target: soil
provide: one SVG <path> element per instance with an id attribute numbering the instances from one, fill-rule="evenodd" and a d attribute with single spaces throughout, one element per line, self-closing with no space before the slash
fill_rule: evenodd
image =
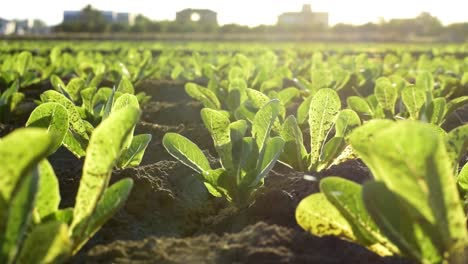
<path id="1" fill-rule="evenodd" d="M 184 84 L 179 82 L 162 82 L 152 81 L 141 84 L 141 89 L 152 96 L 152 101 L 145 106 L 141 120 L 136 129 L 136 134 L 149 133 L 154 136 L 139 167 L 114 171 L 111 183 L 126 177 L 132 178 L 136 184 L 126 204 L 84 247 L 69 263 L 390 263 L 411 263 L 401 258 L 383 258 L 358 245 L 332 237 L 321 238 L 310 235 L 298 226 L 294 217 L 295 207 L 305 197 L 318 191 L 318 179 L 329 176 L 341 176 L 360 183 L 370 179 L 369 170 L 358 160 L 348 161 L 314 176 L 317 180 L 308 182 L 304 175 L 278 163 L 266 178 L 264 186 L 258 190 L 255 203 L 246 209 L 240 210 L 231 206 L 222 199 L 210 196 L 203 185 L 193 176 L 194 172 L 167 154 L 160 142 L 165 132 L 181 133 L 202 148 L 213 165 L 217 163 L 209 134 L 203 126 L 199 114 L 201 105 L 188 97 L 183 90 Z M 62 196 L 61 208 L 73 206 L 79 183 L 83 161 L 76 158 L 65 149 L 59 149 L 50 159 L 59 179 Z"/>

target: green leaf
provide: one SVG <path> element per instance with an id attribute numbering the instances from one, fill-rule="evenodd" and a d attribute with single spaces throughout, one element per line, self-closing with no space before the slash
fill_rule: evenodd
<path id="1" fill-rule="evenodd" d="M 309 122 L 311 142 L 311 153 L 310 151 L 311 162 L 309 165 L 309 171 L 315 170 L 320 157 L 321 150 L 329 132 L 336 120 L 336 117 L 341 107 L 341 103 L 337 93 L 331 89 L 325 88 L 318 91 L 314 96 L 311 102 L 309 112 Z"/>
<path id="2" fill-rule="evenodd" d="M 104 113 L 106 104 L 109 102 L 109 98 L 111 97 L 114 92 L 113 89 L 106 87 L 102 87 L 97 90 L 93 97 L 91 105 L 92 105 L 93 110 L 93 114 L 102 117 Z"/>
<path id="3" fill-rule="evenodd" d="M 429 104 L 432 100 L 434 87 L 434 79 L 431 73 L 427 71 L 422 71 L 417 75 L 416 82 L 416 88 L 426 93 L 428 102 Z"/>
<path id="4" fill-rule="evenodd" d="M 83 79 L 79 78 L 75 78 L 71 79 L 65 88 L 65 89 L 67 93 L 70 97 L 73 102 L 78 102 L 80 99 L 81 98 L 80 93 L 83 88 L 85 88 L 85 82 Z"/>
<path id="5" fill-rule="evenodd" d="M 140 108 L 138 100 L 136 96 L 131 94 L 123 94 L 116 99 L 112 107 L 112 111 L 111 112 L 117 111 L 119 110 L 130 106 L 138 109 Z"/>
<path id="6" fill-rule="evenodd" d="M 266 95 L 259 91 L 252 89 L 247 88 L 246 92 L 249 99 L 249 102 L 251 106 L 257 109 L 259 109 L 269 102 L 271 99 Z"/>
<path id="7" fill-rule="evenodd" d="M 380 119 L 373 119 L 362 126 L 355 129 L 351 134 L 349 138 L 349 141 L 354 151 L 358 153 L 360 158 L 365 162 L 372 172 L 379 170 L 379 166 L 374 167 L 375 165 L 373 161 L 373 148 L 372 143 L 379 139 L 374 135 L 378 132 L 391 126 L 394 122 L 390 120 Z M 373 173 L 373 177 L 377 180 L 381 180 L 379 175 L 381 174 Z"/>
<path id="8" fill-rule="evenodd" d="M 262 150 L 265 144 L 269 137 L 271 129 L 279 113 L 280 109 L 280 103 L 278 99 L 273 99 L 262 107 L 256 114 L 253 121 L 252 128 L 252 135 L 256 142 L 259 150 Z"/>
<path id="9" fill-rule="evenodd" d="M 468 192 L 468 163 L 466 163 L 461 170 L 457 177 L 457 182 L 460 187 L 466 192 Z M 465 196 L 465 203 L 467 202 Z"/>
<path id="10" fill-rule="evenodd" d="M 210 90 L 207 88 L 202 87 L 194 83 L 187 83 L 185 86 L 185 90 L 188 95 L 196 100 L 201 101 L 204 106 L 205 107 L 215 109 L 221 109 L 221 105 L 215 93 Z"/>
<path id="11" fill-rule="evenodd" d="M 113 107 L 114 99 L 116 95 L 115 89 L 112 89 L 112 91 L 108 98 L 107 99 L 105 103 L 105 105 L 103 109 L 102 115 L 102 119 L 101 121 L 105 119 L 109 116 L 111 112 Z M 138 109 L 139 109 L 139 107 L 135 107 Z"/>
<path id="12" fill-rule="evenodd" d="M 152 136 L 151 134 L 142 134 L 133 137 L 130 146 L 124 152 L 121 157 L 119 161 L 119 168 L 135 167 L 139 165 L 143 158 L 146 149 L 148 145 L 151 140 Z"/>
<path id="13" fill-rule="evenodd" d="M 41 94 L 41 100 L 44 102 L 55 102 L 60 104 L 65 107 L 68 113 L 69 125 L 69 129 L 62 143 L 73 153 L 78 157 L 84 156 L 84 149 L 86 148 L 89 138 L 86 132 L 86 126 L 81 118 L 79 113 L 76 108 L 73 102 L 72 102 L 67 98 L 63 95 L 57 92 L 52 90 L 48 90 Z"/>
<path id="14" fill-rule="evenodd" d="M 126 93 L 131 94 L 135 94 L 135 90 L 132 83 L 129 78 L 125 76 L 121 76 L 121 79 L 119 83 L 116 91 L 120 92 L 124 94 Z"/>
<path id="15" fill-rule="evenodd" d="M 440 249 L 442 254 L 465 243 L 468 237 L 465 225 L 464 215 L 457 191 L 451 162 L 442 137 L 431 125 L 417 122 L 405 121 L 407 122 L 397 122 L 374 134 L 375 140 L 368 140 L 364 147 L 356 145 L 351 137 L 351 143 L 355 150 L 360 154 L 371 149 L 371 155 L 365 159 L 361 157 L 371 170 L 374 176 L 385 183 L 389 190 L 394 192 L 412 208 L 416 208 L 422 216 L 414 216 L 414 223 L 421 217 L 431 225 L 431 238 L 435 233 L 437 237 L 432 240 L 435 247 Z"/>
<path id="16" fill-rule="evenodd" d="M 25 94 L 19 92 L 15 92 L 11 97 L 10 104 L 10 112 L 13 112 L 19 104 L 20 103 L 22 102 L 25 97 Z"/>
<path id="17" fill-rule="evenodd" d="M 280 137 L 272 137 L 274 138 L 269 138 L 265 144 L 264 149 L 259 157 L 257 168 L 257 174 L 254 181 L 250 183 L 251 187 L 257 186 L 260 182 L 268 173 L 272 169 L 279 157 L 283 149 L 284 144 L 284 140 Z"/>
<path id="18" fill-rule="evenodd" d="M 175 133 L 166 133 L 163 138 L 163 145 L 170 154 L 177 159 L 182 163 L 200 174 L 211 169 L 209 162 L 206 157 L 203 153 L 198 146 L 185 137 Z"/>
<path id="19" fill-rule="evenodd" d="M 8 213 L 5 215 L 8 219 L 2 219 L 2 222 L 6 221 L 5 229 L 0 234 L 0 263 L 12 263 L 18 253 L 30 222 L 34 206 L 34 202 L 38 186 L 38 178 L 37 171 L 34 171 L 25 175 L 21 179 L 17 184 L 11 198 L 8 202 Z"/>
<path id="20" fill-rule="evenodd" d="M 397 89 L 388 78 L 384 77 L 383 77 L 376 79 L 376 83 L 374 92 L 377 100 L 380 106 L 383 110 L 387 112 L 393 116 L 395 113 L 395 106 L 398 96 L 398 91 Z"/>
<path id="21" fill-rule="evenodd" d="M 38 163 L 41 160 L 47 156 L 49 149 L 52 145 L 52 141 L 44 129 L 30 128 L 21 128 L 16 130 L 0 140 L 0 195 L 4 200 L 8 202 L 18 183 L 22 181 L 32 170 Z"/>
<path id="22" fill-rule="evenodd" d="M 281 102 L 282 104 L 286 106 L 287 105 L 293 100 L 298 97 L 299 97 L 300 94 L 298 89 L 294 87 L 290 87 L 288 88 L 282 89 L 282 90 L 278 92 L 277 97 Z"/>
<path id="23" fill-rule="evenodd" d="M 312 87 L 314 90 L 318 90 L 322 88 L 326 88 L 331 87 L 332 83 L 334 79 L 333 78 L 332 72 L 330 70 L 322 69 L 312 69 L 311 72 L 311 79 Z"/>
<path id="24" fill-rule="evenodd" d="M 125 142 L 139 118 L 140 111 L 132 107 L 128 107 L 114 112 L 95 129 L 91 137 L 86 153 L 86 157 L 83 168 L 83 173 L 77 195 L 73 216 L 73 221 L 71 226 L 73 238 L 77 241 L 84 239 L 85 231 L 88 227 L 90 218 L 96 210 L 96 206 L 103 194 L 108 184 L 112 169 L 119 158 L 124 147 Z"/>
<path id="25" fill-rule="evenodd" d="M 177 80 L 182 73 L 184 72 L 184 68 L 178 63 L 173 69 L 171 73 L 171 79 L 173 80 Z"/>
<path id="26" fill-rule="evenodd" d="M 40 224 L 34 227 L 25 240 L 21 253 L 18 259 L 18 263 L 60 263 L 65 261 L 71 254 L 71 242 L 68 235 L 68 229 L 67 225 L 57 221 Z"/>
<path id="27" fill-rule="evenodd" d="M 243 161 L 246 159 L 243 155 L 244 148 L 243 139 L 248 127 L 247 121 L 243 120 L 239 120 L 234 122 L 229 125 L 231 145 L 232 145 L 232 161 L 233 165 L 232 174 L 235 175 L 236 182 L 240 182 L 240 174 L 244 165 Z"/>
<path id="28" fill-rule="evenodd" d="M 237 66 L 233 66 L 229 71 L 228 75 L 229 81 L 236 79 L 244 79 L 244 73 L 243 69 Z"/>
<path id="29" fill-rule="evenodd" d="M 451 161 L 453 165 L 454 171 L 457 172 L 458 164 L 463 156 L 468 150 L 468 124 L 465 125 L 461 126 L 454 129 L 447 134 L 446 143 L 447 151 Z"/>
<path id="30" fill-rule="evenodd" d="M 95 210 L 89 219 L 89 223 L 87 227 L 84 235 L 80 241 L 75 242 L 73 249 L 74 254 L 78 252 L 81 248 L 102 226 L 106 222 L 121 208 L 122 208 L 128 197 L 133 187 L 133 180 L 129 178 L 125 178 L 113 184 L 108 188 L 104 192 L 97 205 Z"/>
<path id="31" fill-rule="evenodd" d="M 320 183 L 320 188 L 323 193 L 331 204 L 333 204 L 340 213 L 347 221 L 351 227 L 354 235 L 358 243 L 369 248 L 370 249 L 383 256 L 391 255 L 399 253 L 398 249 L 386 238 L 381 233 L 367 212 L 361 196 L 362 192 L 362 188 L 360 185 L 348 180 L 336 177 L 330 177 L 323 179 Z"/>
<path id="32" fill-rule="evenodd" d="M 208 108 L 203 108 L 201 111 L 201 116 L 205 126 L 211 134 L 215 147 L 221 160 L 222 165 L 225 169 L 229 170 L 233 168 L 232 153 L 232 146 L 230 136 L 230 120 L 223 112 Z"/>
<path id="33" fill-rule="evenodd" d="M 433 100 L 428 106 L 426 110 L 427 115 L 430 123 L 438 125 L 442 123 L 444 120 L 446 113 L 446 102 L 445 98 L 441 97 L 433 99 Z"/>
<path id="34" fill-rule="evenodd" d="M 36 201 L 36 209 L 41 219 L 57 211 L 61 200 L 58 180 L 52 167 L 47 160 L 44 160 L 39 163 L 38 169 L 39 171 L 39 188 Z"/>
<path id="35" fill-rule="evenodd" d="M 41 218 L 41 222 L 58 221 L 59 221 L 68 225 L 68 227 L 71 223 L 73 219 L 73 212 L 74 208 L 70 207 L 69 208 L 61 209 L 56 211 L 42 219 Z"/>
<path id="36" fill-rule="evenodd" d="M 367 210 L 382 232 L 400 249 L 403 254 L 416 260 L 422 263 L 437 263 L 441 262 L 441 256 L 436 249 L 427 233 L 427 228 L 428 224 L 425 218 L 417 220 L 414 218 L 419 214 L 418 209 L 409 205 L 402 199 L 400 199 L 386 187 L 384 183 L 378 182 L 369 182 L 363 186 L 363 197 Z"/>
<path id="37" fill-rule="evenodd" d="M 320 156 L 319 163 L 317 164 L 316 171 L 320 171 L 324 169 L 327 169 L 343 151 L 346 147 L 346 142 L 344 138 L 342 137 L 333 137 L 327 142 L 325 144 L 321 151 Z"/>
<path id="38" fill-rule="evenodd" d="M 371 118 L 374 114 L 372 109 L 369 105 L 366 100 L 358 96 L 351 96 L 347 98 L 347 103 L 348 107 L 364 117 Z"/>
<path id="39" fill-rule="evenodd" d="M 94 96 L 97 90 L 95 87 L 91 87 L 83 89 L 80 92 L 82 101 L 82 105 L 85 109 L 91 113 L 93 113 L 92 99 Z"/>
<path id="40" fill-rule="evenodd" d="M 218 168 L 220 169 L 212 170 L 208 170 L 203 172 L 202 175 L 204 183 L 209 193 L 215 197 L 220 197 L 225 196 L 228 201 L 232 201 L 232 197 L 230 195 L 231 190 L 232 192 L 233 187 L 225 183 L 227 182 L 222 182 L 221 178 L 226 178 L 226 170 L 222 168 Z"/>
<path id="41" fill-rule="evenodd" d="M 447 104 L 447 109 L 446 114 L 447 116 L 452 113 L 459 108 L 467 104 L 468 104 L 468 96 L 461 96 L 449 101 Z M 468 77 L 468 74 L 467 75 Z"/>
<path id="42" fill-rule="evenodd" d="M 356 237 L 353 232 L 351 225 L 348 222 L 335 207 L 334 205 L 329 202 L 323 193 L 315 193 L 303 199 L 296 208 L 295 217 L 297 222 L 303 229 L 312 234 L 320 237 L 333 235 L 347 240 L 356 241 Z"/>
<path id="43" fill-rule="evenodd" d="M 49 150 L 49 155 L 52 154 L 61 146 L 69 127 L 69 120 L 68 113 L 65 107 L 58 103 L 51 102 L 49 103 L 44 103 L 40 105 L 34 109 L 26 123 L 26 127 L 32 127 L 45 128 L 52 139 L 53 143 Z"/>
<path id="44" fill-rule="evenodd" d="M 335 125 L 335 137 L 345 137 L 355 128 L 361 125 L 361 121 L 358 115 L 354 111 L 349 109 L 346 109 L 339 112 L 337 118 Z"/>
<path id="45" fill-rule="evenodd" d="M 31 64 L 32 60 L 32 54 L 28 51 L 23 51 L 17 56 L 15 65 L 15 69 L 18 74 L 22 77 L 24 76 Z"/>
<path id="46" fill-rule="evenodd" d="M 310 105 L 313 96 L 308 96 L 299 106 L 297 112 L 297 120 L 298 124 L 303 124 L 308 120 Z"/>
<path id="47" fill-rule="evenodd" d="M 420 119 L 419 118 L 419 114 L 421 109 L 424 105 L 426 99 L 425 98 L 425 94 L 423 90 L 422 90 L 415 87 L 411 86 L 403 89 L 401 94 L 402 100 L 410 115 L 411 119 L 416 120 Z"/>
<path id="48" fill-rule="evenodd" d="M 441 256 L 432 242 L 428 232 L 429 224 L 424 217 L 418 218 L 419 214 L 418 209 L 408 204 L 405 200 L 400 198 L 386 187 L 384 183 L 378 182 L 369 182 L 363 186 L 363 197 L 366 208 L 369 214 L 385 236 L 399 248 L 403 255 L 410 257 L 421 263 L 441 263 Z"/>
<path id="49" fill-rule="evenodd" d="M 284 141 L 284 150 L 280 158 L 281 161 L 289 165 L 293 168 L 303 172 L 306 170 L 306 164 L 304 164 L 304 159 L 307 155 L 307 152 L 303 143 L 303 137 L 302 132 L 299 127 L 294 116 L 289 116 L 282 125 L 282 129 L 280 134 Z"/>

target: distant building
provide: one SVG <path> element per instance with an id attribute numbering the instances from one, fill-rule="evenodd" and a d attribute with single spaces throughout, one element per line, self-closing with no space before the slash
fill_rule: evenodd
<path id="1" fill-rule="evenodd" d="M 281 14 L 278 18 L 278 25 L 285 26 L 309 26 L 320 25 L 328 28 L 328 13 L 324 12 L 312 12 L 310 4 L 304 4 L 301 12 L 289 12 Z"/>
<path id="2" fill-rule="evenodd" d="M 5 35 L 14 34 L 16 29 L 16 23 L 13 21 L 8 20 L 0 18 L 0 35 Z"/>
<path id="3" fill-rule="evenodd" d="M 79 22 L 81 17 L 81 11 L 64 11 L 63 16 L 63 21 L 64 23 L 71 22 Z"/>
<path id="4" fill-rule="evenodd" d="M 128 13 L 124 12 L 123 13 L 111 11 L 99 11 L 108 23 L 118 23 L 130 25 L 133 25 L 135 21 L 135 15 L 133 14 Z M 82 11 L 64 11 L 63 16 L 63 22 L 66 23 L 73 23 L 80 22 L 82 18 Z"/>
<path id="5" fill-rule="evenodd" d="M 42 21 L 33 19 L 15 20 L 6 20 L 0 18 L 0 35 L 5 35 L 14 34 L 18 35 L 33 34 L 45 34 L 50 33 L 50 28 L 45 25 Z"/>
<path id="6" fill-rule="evenodd" d="M 217 13 L 211 10 L 207 9 L 185 9 L 176 13 L 176 22 L 184 24 L 187 23 L 192 22 L 196 22 L 201 24 L 212 25 L 216 25 L 218 24 L 217 19 Z"/>

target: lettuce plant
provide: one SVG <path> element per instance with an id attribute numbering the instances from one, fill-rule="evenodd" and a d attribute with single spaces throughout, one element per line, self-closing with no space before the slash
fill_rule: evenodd
<path id="1" fill-rule="evenodd" d="M 36 128 L 17 129 L 0 140 L 0 176 L 0 224 L 0 263 L 58 263 L 71 253 L 71 242 L 68 236 L 69 229 L 67 225 L 59 221 L 50 221 L 46 223 L 34 223 L 33 218 L 36 205 L 46 201 L 37 196 L 38 190 L 43 182 L 38 165 L 40 161 L 46 157 L 50 151 L 49 148 L 53 146 L 53 142 L 45 130 Z M 53 207 L 54 201 L 48 201 Z"/>
<path id="2" fill-rule="evenodd" d="M 120 77 L 115 90 L 107 87 L 97 87 L 97 84 L 89 84 L 88 86 L 85 79 L 78 77 L 72 78 L 66 86 L 58 76 L 52 75 L 50 80 L 55 90 L 62 94 L 76 105 L 82 105 L 77 108 L 82 118 L 95 125 L 100 122 L 104 113 L 106 105 L 110 103 L 112 104 L 114 100 L 123 94 L 135 94 L 135 90 L 133 85 L 129 78 L 125 76 Z M 146 95 L 144 92 L 136 94 L 139 104 L 143 105 L 151 99 L 151 96 Z"/>
<path id="3" fill-rule="evenodd" d="M 51 102 L 40 105 L 34 109 L 26 123 L 26 127 L 30 127 L 45 128 L 50 135 L 53 141 L 53 145 L 49 149 L 49 155 L 52 154 L 61 146 L 69 128 L 69 120 L 68 113 L 65 107 L 58 103 Z"/>
<path id="4" fill-rule="evenodd" d="M 398 76 L 391 76 L 391 78 L 383 77 L 377 79 L 374 89 L 374 94 L 364 98 L 357 96 L 351 96 L 347 98 L 347 103 L 349 107 L 358 113 L 363 120 L 367 120 L 373 118 L 390 118 L 388 119 L 402 118 L 422 121 L 438 125 L 443 124 L 448 116 L 453 113 L 459 108 L 468 103 L 468 95 L 451 98 L 450 94 L 446 94 L 435 87 L 433 75 L 427 72 L 421 72 L 417 77 L 415 85 L 409 85 L 405 80 Z"/>
<path id="5" fill-rule="evenodd" d="M 308 122 L 310 130 L 310 152 L 307 152 L 303 142 L 303 135 L 295 116 L 289 116 L 282 125 L 280 134 L 285 141 L 284 151 L 280 157 L 280 161 L 297 170 L 305 172 L 316 172 L 328 168 L 329 166 L 338 162 L 348 153 L 344 151 L 347 145 L 346 138 L 350 131 L 361 124 L 359 117 L 355 112 L 349 109 L 341 110 L 341 102 L 336 91 L 326 88 L 318 90 L 311 99 L 308 114 Z"/>
<path id="6" fill-rule="evenodd" d="M 133 186 L 133 180 L 125 178 L 108 187 L 113 167 L 117 164 L 126 147 L 129 136 L 133 133 L 133 128 L 138 119 L 140 111 L 132 107 L 126 107 L 114 112 L 94 130 L 88 146 L 79 188 L 74 208 L 59 209 L 60 195 L 58 182 L 52 167 L 44 158 L 51 152 L 49 148 L 55 148 L 55 143 L 45 130 L 36 128 L 19 129 L 0 141 L 0 152 L 5 159 L 0 160 L 0 173 L 5 176 L 0 179 L 0 215 L 2 219 L 0 227 L 0 259 L 2 263 L 57 263 L 76 253 L 125 202 Z"/>
<path id="7" fill-rule="evenodd" d="M 280 105 L 279 100 L 272 100 L 261 108 L 255 116 L 252 125 L 252 137 L 245 137 L 249 124 L 244 120 L 235 121 L 231 123 L 225 112 L 215 110 L 207 108 L 202 109 L 201 114 L 204 123 L 211 134 L 215 147 L 220 159 L 221 168 L 213 169 L 202 151 L 192 142 L 186 138 L 176 133 L 167 133 L 163 139 L 163 145 L 169 153 L 181 162 L 195 171 L 199 179 L 203 181 L 208 190 L 213 196 L 222 197 L 240 207 L 248 206 L 253 200 L 255 191 L 263 184 L 264 179 L 277 160 L 285 143 L 281 137 L 270 137 L 270 131 L 279 113 Z"/>
<path id="8" fill-rule="evenodd" d="M 14 112 L 19 103 L 23 100 L 25 96 L 24 93 L 19 92 L 19 82 L 17 79 L 11 86 L 2 93 L 0 91 L 0 122 L 5 122 L 10 120 L 11 119 L 10 115 Z"/>
<path id="9" fill-rule="evenodd" d="M 75 155 L 79 158 L 85 156 L 85 150 L 89 143 L 89 136 L 94 132 L 94 127 L 88 122 L 82 119 L 77 106 L 65 96 L 57 91 L 49 90 L 40 95 L 43 102 L 47 102 L 40 105 L 31 115 L 28 125 L 34 122 L 34 126 L 47 127 L 51 133 L 58 130 L 66 132 L 61 143 Z M 135 124 L 133 124 L 132 133 L 128 137 L 123 153 L 120 157 L 116 165 L 119 168 L 135 167 L 140 164 L 146 149 L 151 139 L 151 134 L 133 135 Z M 126 93 L 122 94 L 115 100 L 113 92 L 110 98 L 105 105 L 102 112 L 102 119 L 104 120 L 114 112 L 124 108 L 140 108 L 138 98 L 134 95 Z M 66 122 L 63 116 L 63 107 L 69 115 Z M 57 142 L 57 148 L 61 145 Z M 56 107 L 57 104 L 62 107 Z M 54 111 L 58 109 L 62 111 Z"/>
<path id="10" fill-rule="evenodd" d="M 453 140 L 464 143 L 464 153 L 468 136 L 447 135 L 437 127 L 431 125 L 413 121 L 394 122 L 383 120 L 374 120 L 355 130 L 350 137 L 350 142 L 353 148 L 370 169 L 376 181 L 367 182 L 363 186 L 341 178 L 332 177 L 322 180 L 320 184 L 321 193 L 314 194 L 301 201 L 296 211 L 296 219 L 301 227 L 318 236 L 333 235 L 356 242 L 381 255 L 401 255 L 412 259 L 420 263 L 462 263 L 466 260 L 465 249 L 468 245 L 468 236 L 462 202 L 458 193 L 453 167 L 453 152 L 457 152 L 461 148 L 452 146 Z M 465 178 L 463 169 L 459 177 Z"/>

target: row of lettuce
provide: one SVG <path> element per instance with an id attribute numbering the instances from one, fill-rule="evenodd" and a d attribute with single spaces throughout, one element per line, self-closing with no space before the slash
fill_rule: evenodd
<path id="1" fill-rule="evenodd" d="M 320 182 L 321 192 L 305 198 L 297 207 L 296 218 L 300 226 L 315 235 L 335 235 L 358 243 L 383 256 L 402 255 L 423 263 L 462 263 L 468 240 L 466 225 L 468 182 L 468 167 L 459 168 L 459 164 L 468 147 L 468 125 L 461 125 L 446 133 L 443 129 L 448 116 L 457 116 L 457 109 L 468 103 L 468 60 L 451 57 L 432 57 L 423 55 L 416 59 L 405 53 L 397 54 L 390 53 L 380 60 L 365 54 L 355 56 L 314 53 L 311 58 L 301 58 L 290 49 L 280 53 L 269 50 L 254 55 L 232 54 L 201 55 L 196 52 L 187 55 L 172 53 L 153 58 L 150 52 L 133 50 L 117 55 L 82 52 L 74 56 L 56 48 L 46 58 L 33 56 L 27 52 L 4 56 L 0 78 L 9 87 L 2 93 L 0 102 L 12 115 L 23 90 L 36 81 L 49 80 L 53 88 L 42 93 L 25 126 L 36 128 L 18 129 L 0 141 L 2 155 L 9 158 L 0 160 L 2 194 L 0 202 L 3 221 L 0 239 L 2 247 L 0 257 L 1 263 L 58 262 L 76 253 L 93 234 L 122 206 L 132 187 L 132 180 L 126 179 L 108 186 L 112 169 L 139 166 L 152 135 L 133 135 L 140 111 L 140 106 L 151 99 L 143 93 L 136 93 L 133 85 L 147 78 L 199 79 L 207 85 L 187 83 L 185 87 L 187 94 L 202 103 L 201 117 L 212 138 L 220 163 L 215 169 L 198 146 L 187 138 L 175 133 L 167 133 L 161 141 L 170 154 L 192 169 L 213 196 L 222 197 L 240 209 L 252 205 L 258 190 L 277 161 L 294 169 L 312 175 L 344 161 L 358 157 L 364 161 L 376 180 L 362 185 L 332 176 Z M 74 208 L 59 209 L 60 196 L 56 177 L 46 158 L 57 150 L 61 145 L 85 160 L 80 186 Z M 114 83 L 113 89 L 101 85 L 107 82 Z"/>
<path id="2" fill-rule="evenodd" d="M 38 105 L 31 113 L 24 128 L 18 128 L 0 140 L 0 187 L 0 217 L 2 218 L 0 226 L 0 263 L 60 263 L 77 253 L 108 219 L 123 206 L 133 186 L 132 179 L 126 178 L 109 185 L 113 168 L 125 168 L 138 166 L 151 139 L 151 134 L 133 135 L 141 113 L 140 106 L 151 98 L 141 93 L 135 95 L 133 84 L 128 75 L 121 75 L 112 89 L 98 86 L 99 81 L 88 83 L 78 76 L 71 78 L 66 85 L 58 76 L 52 75 L 50 79 L 53 89 L 43 92 L 36 101 Z M 66 208 L 59 208 L 61 198 L 58 180 L 47 158 L 61 147 L 66 148 L 78 158 L 84 158 L 82 174 L 74 207 Z M 15 81 L 15 86 L 22 79 L 20 74 Z"/>

